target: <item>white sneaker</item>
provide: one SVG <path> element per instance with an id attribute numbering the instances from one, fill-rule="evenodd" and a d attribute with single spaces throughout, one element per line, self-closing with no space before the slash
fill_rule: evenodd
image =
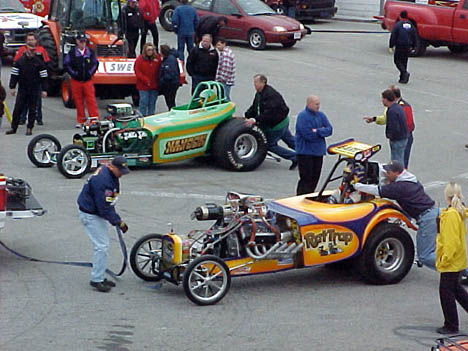
<path id="1" fill-rule="evenodd" d="M 82 124 L 79 123 L 75 125 L 75 128 L 82 128 Z"/>

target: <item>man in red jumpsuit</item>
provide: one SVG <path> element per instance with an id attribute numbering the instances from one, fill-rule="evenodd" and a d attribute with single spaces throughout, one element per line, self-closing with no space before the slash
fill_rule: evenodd
<path id="1" fill-rule="evenodd" d="M 95 94 L 95 90 L 92 79 L 99 65 L 96 55 L 87 45 L 87 40 L 85 34 L 78 34 L 76 38 L 76 47 L 70 50 L 64 60 L 64 68 L 71 77 L 70 81 L 71 89 L 77 112 L 77 123 L 76 127 L 80 128 L 86 121 L 84 105 L 86 102 L 89 118 L 99 118 L 98 108 Z"/>

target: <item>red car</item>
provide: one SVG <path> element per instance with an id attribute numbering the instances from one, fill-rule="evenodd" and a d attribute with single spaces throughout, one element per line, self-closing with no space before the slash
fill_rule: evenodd
<path id="1" fill-rule="evenodd" d="M 192 0 L 191 5 L 197 10 L 198 16 L 209 15 L 213 15 L 224 16 L 228 18 L 228 22 L 227 26 L 221 29 L 219 35 L 229 40 L 247 41 L 251 48 L 258 50 L 264 49 L 268 43 L 280 43 L 287 48 L 294 46 L 300 40 L 304 37 L 307 31 L 301 23 L 294 19 L 278 14 L 262 1 L 258 0 Z M 179 4 L 177 1 L 171 0 L 163 4 L 161 13 L 159 18 L 162 26 L 167 30 L 172 30 L 172 14 L 174 10 Z"/>

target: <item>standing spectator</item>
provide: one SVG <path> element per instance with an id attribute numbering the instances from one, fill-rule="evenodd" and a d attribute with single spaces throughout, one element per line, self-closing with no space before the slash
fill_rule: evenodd
<path id="1" fill-rule="evenodd" d="M 15 134 L 17 130 L 20 118 L 21 111 L 24 105 L 28 105 L 30 110 L 28 121 L 26 135 L 32 135 L 32 131 L 35 122 L 37 109 L 37 97 L 42 87 L 42 97 L 47 97 L 47 80 L 48 78 L 46 66 L 42 58 L 38 57 L 33 51 L 28 48 L 18 61 L 14 62 L 12 66 L 9 86 L 11 90 L 11 95 L 16 96 L 16 100 L 12 120 L 11 129 L 6 132 L 6 134 Z M 16 85 L 19 84 L 18 92 L 16 95 Z"/>
<path id="2" fill-rule="evenodd" d="M 284 0 L 283 3 L 284 6 L 286 11 L 285 15 L 289 16 L 287 17 L 295 18 L 296 16 L 296 0 Z"/>
<path id="3" fill-rule="evenodd" d="M 405 168 L 408 168 L 411 149 L 413 142 L 413 133 L 415 126 L 412 109 L 410 104 L 406 101 L 401 98 L 401 90 L 396 86 L 392 85 L 388 87 L 394 93 L 397 103 L 402 107 L 405 114 L 406 121 L 409 134 L 408 139 L 404 153 L 404 162 Z M 386 124 L 387 116 L 387 112 L 388 108 L 385 107 L 383 114 L 378 116 L 373 117 L 365 116 L 364 119 L 368 123 L 374 122 L 377 124 L 382 125 Z"/>
<path id="4" fill-rule="evenodd" d="M 124 30 L 125 36 L 128 42 L 128 57 L 132 58 L 136 58 L 136 48 L 138 44 L 139 35 L 139 31 L 143 28 L 144 24 L 143 16 L 137 4 L 137 0 L 127 0 L 127 4 L 122 10 L 122 14 L 124 21 Z"/>
<path id="5" fill-rule="evenodd" d="M 4 112 L 5 106 L 6 92 L 0 81 L 0 128 L 1 128 Z M 1 71 L 1 66 L 0 69 Z"/>
<path id="6" fill-rule="evenodd" d="M 99 118 L 98 108 L 95 94 L 95 90 L 92 79 L 98 67 L 99 63 L 95 54 L 87 45 L 86 35 L 79 33 L 76 37 L 76 44 L 75 48 L 69 51 L 64 60 L 64 68 L 71 78 L 70 83 L 72 94 L 75 103 L 77 114 L 77 123 L 76 127 L 79 128 L 86 122 L 86 116 L 84 107 L 85 101 L 88 112 L 89 118 Z"/>
<path id="7" fill-rule="evenodd" d="M 37 39 L 34 33 L 28 33 L 26 37 L 26 45 L 22 46 L 16 53 L 12 62 L 16 62 L 25 52 L 27 48 L 39 57 L 41 57 L 46 65 L 46 67 L 49 63 L 50 59 L 45 49 L 41 46 L 37 44 Z M 39 91 L 37 105 L 36 120 L 38 125 L 43 125 L 42 100 L 41 91 Z M 23 126 L 26 122 L 26 118 L 28 113 L 28 106 L 24 105 L 20 115 L 20 120 L 19 124 Z"/>
<path id="8" fill-rule="evenodd" d="M 188 5 L 188 0 L 180 0 L 181 6 L 176 7 L 173 14 L 172 19 L 172 23 L 174 31 L 177 35 L 178 47 L 178 58 L 184 61 L 184 54 L 185 46 L 187 47 L 187 51 L 190 53 L 194 45 L 194 36 L 195 30 L 198 24 L 198 16 L 194 8 L 189 4 Z"/>
<path id="9" fill-rule="evenodd" d="M 257 124 L 264 132 L 266 136 L 268 145 L 268 150 L 283 158 L 293 161 L 289 169 L 292 170 L 297 167 L 297 163 L 295 150 L 295 141 L 289 130 L 289 109 L 280 93 L 277 92 L 274 88 L 267 84 L 267 77 L 262 74 L 256 74 L 253 81 L 256 92 L 253 103 L 244 114 L 247 119 L 246 124 L 250 126 Z M 284 148 L 278 145 L 279 140 L 284 141 L 292 150 Z"/>
<path id="10" fill-rule="evenodd" d="M 144 23 L 141 35 L 140 54 L 143 53 L 143 46 L 146 42 L 146 37 L 149 29 L 150 30 L 153 38 L 153 44 L 156 49 L 158 48 L 159 40 L 159 35 L 158 30 L 156 25 L 156 21 L 159 16 L 161 10 L 159 0 L 139 0 L 139 7 L 143 15 Z"/>
<path id="11" fill-rule="evenodd" d="M 171 49 L 168 45 L 160 45 L 160 51 L 163 58 L 162 63 L 160 69 L 159 80 L 159 84 L 160 94 L 164 95 L 167 107 L 169 110 L 176 105 L 175 99 L 176 95 L 179 85 L 180 74 L 179 65 L 177 59 L 177 52 L 175 49 Z"/>
<path id="12" fill-rule="evenodd" d="M 155 107 L 158 95 L 159 85 L 159 71 L 161 64 L 161 56 L 157 53 L 156 48 L 152 43 L 145 43 L 143 49 L 143 54 L 139 55 L 135 62 L 134 69 L 136 77 L 136 87 L 139 92 L 139 110 L 143 116 L 153 115 L 155 112 Z"/>
<path id="13" fill-rule="evenodd" d="M 210 34 L 205 34 L 197 47 L 195 47 L 191 50 L 186 63 L 187 72 L 192 76 L 192 95 L 194 92 L 196 87 L 200 82 L 207 81 L 211 81 L 215 80 L 218 66 L 218 54 L 212 43 L 212 38 Z"/>
<path id="14" fill-rule="evenodd" d="M 235 82 L 236 64 L 235 57 L 230 47 L 226 46 L 226 39 L 217 37 L 216 42 L 216 48 L 218 52 L 219 57 L 217 70 L 216 75 L 216 81 L 221 82 L 224 87 L 227 100 L 231 100 L 230 96 L 231 88 Z"/>
<path id="15" fill-rule="evenodd" d="M 467 266 L 466 251 L 466 228 L 465 224 L 466 218 L 466 209 L 463 204 L 463 197 L 460 186 L 455 183 L 449 183 L 445 189 L 445 196 L 448 204 L 448 208 L 442 210 L 440 217 L 440 230 L 437 236 L 436 257 L 436 267 L 438 272 L 440 272 L 439 295 L 444 317 L 444 325 L 436 330 L 441 334 L 454 334 L 459 332 L 459 322 L 456 303 L 457 300 L 467 313 L 468 311 L 468 294 L 460 283 L 460 279 Z"/>
<path id="16" fill-rule="evenodd" d="M 320 107 L 320 99 L 316 96 L 311 95 L 307 97 L 306 108 L 297 116 L 295 141 L 297 158 L 300 179 L 297 186 L 296 195 L 302 195 L 314 192 L 319 181 L 323 163 L 323 157 L 326 153 L 326 145 L 325 138 L 332 135 L 333 129 L 326 116 L 323 112 L 319 111 Z"/>
<path id="17" fill-rule="evenodd" d="M 100 292 L 108 292 L 111 288 L 115 286 L 115 283 L 104 278 L 107 267 L 107 262 L 109 247 L 108 227 L 107 222 L 119 227 L 124 234 L 129 228 L 116 212 L 114 206 L 118 196 L 120 187 L 119 179 L 121 176 L 129 173 L 126 159 L 122 156 L 117 156 L 112 160 L 111 164 L 102 166 L 98 170 L 95 174 L 89 177 L 82 189 L 77 201 L 79 209 L 79 218 L 84 227 L 86 233 L 92 242 L 93 248 L 93 261 L 90 284 Z"/>
<path id="18" fill-rule="evenodd" d="M 400 76 L 399 83 L 408 83 L 410 74 L 407 70 L 408 59 L 411 48 L 415 46 L 416 42 L 416 34 L 414 26 L 408 19 L 407 11 L 402 11 L 399 17 L 399 21 L 394 26 L 392 30 L 389 45 L 390 49 L 394 48 L 394 62 L 397 68 L 400 72 Z"/>
<path id="19" fill-rule="evenodd" d="M 201 17 L 198 24 L 196 28 L 196 32 L 197 42 L 200 42 L 204 34 L 210 34 L 215 42 L 219 34 L 221 28 L 227 25 L 228 21 L 227 17 L 223 16 L 206 15 Z"/>
<path id="20" fill-rule="evenodd" d="M 359 191 L 373 195 L 395 200 L 407 215 L 415 219 L 418 227 L 416 238 L 417 244 L 417 255 L 420 262 L 431 269 L 435 269 L 435 253 L 437 230 L 437 226 L 436 219 L 440 210 L 435 206 L 435 202 L 426 194 L 423 186 L 412 173 L 406 170 L 401 162 L 394 160 L 382 167 L 386 174 L 386 184 L 378 184 L 380 185 L 358 183 L 354 184 L 354 188 Z"/>
<path id="21" fill-rule="evenodd" d="M 6 51 L 4 47 L 5 37 L 5 36 L 3 32 L 4 31 L 0 31 L 0 75 L 1 77 L 2 60 L 5 55 Z"/>
<path id="22" fill-rule="evenodd" d="M 397 160 L 403 164 L 405 163 L 405 151 L 409 136 L 407 120 L 404 110 L 396 101 L 395 95 L 391 89 L 386 89 L 382 94 L 382 103 L 387 109 L 382 116 L 369 117 L 369 116 L 364 117 L 367 123 L 375 122 L 378 124 L 386 124 L 386 136 L 389 140 L 391 153 L 391 160 Z"/>

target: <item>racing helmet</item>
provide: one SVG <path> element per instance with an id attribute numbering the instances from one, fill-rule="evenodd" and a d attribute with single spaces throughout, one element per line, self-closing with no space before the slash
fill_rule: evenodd
<path id="1" fill-rule="evenodd" d="M 211 89 L 205 89 L 199 94 L 201 104 L 202 104 L 206 102 L 207 103 L 214 101 L 216 98 L 216 93 Z"/>

